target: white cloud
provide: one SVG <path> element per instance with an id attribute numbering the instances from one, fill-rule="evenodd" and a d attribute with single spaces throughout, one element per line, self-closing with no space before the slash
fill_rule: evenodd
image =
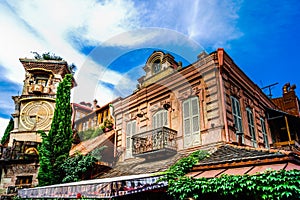
<path id="1" fill-rule="evenodd" d="M 238 16 L 239 2 L 230 1 L 225 3 L 207 0 L 187 1 L 176 0 L 172 1 L 156 1 L 146 2 L 126 0 L 97 1 L 93 0 L 66 0 L 62 1 L 42 0 L 34 0 L 30 1 L 11 1 L 0 3 L 0 25 L 5 28 L 1 29 L 0 43 L 4 48 L 0 48 L 0 64 L 8 70 L 6 77 L 21 84 L 24 77 L 24 70 L 18 59 L 19 57 L 32 56 L 29 51 L 36 51 L 41 53 L 50 51 L 77 65 L 81 77 L 77 74 L 78 88 L 82 88 L 85 93 L 93 93 L 89 95 L 78 95 L 78 98 L 84 98 L 89 101 L 101 90 L 101 98 L 112 96 L 105 85 L 100 86 L 100 89 L 95 89 L 99 79 L 103 82 L 118 86 L 115 88 L 134 87 L 137 80 L 130 76 L 124 76 L 120 73 L 106 68 L 98 64 L 80 52 L 80 48 L 89 45 L 119 46 L 131 49 L 145 47 L 159 47 L 181 55 L 189 61 L 194 60 L 196 52 L 190 55 L 182 48 L 174 48 L 167 45 L 174 44 L 184 46 L 195 47 L 195 52 L 199 45 L 192 42 L 186 46 L 187 39 L 182 35 L 178 37 L 181 33 L 204 43 L 216 45 L 223 44 L 239 36 L 235 23 Z M 168 29 L 141 29 L 137 31 L 131 31 L 141 27 L 155 27 L 168 28 L 175 31 L 171 35 Z M 95 86 L 90 86 L 95 83 Z"/>
<path id="2" fill-rule="evenodd" d="M 18 59 L 18 57 L 30 52 L 33 48 L 38 50 L 42 49 L 42 44 L 39 38 L 32 33 L 28 29 L 23 22 L 17 19 L 15 14 L 4 5 L 0 3 L 0 26 L 4 28 L 1 29 L 1 34 L 0 41 L 1 45 L 0 52 L 0 64 L 7 69 L 8 73 L 6 76 L 9 79 L 21 83 L 24 77 L 24 70 L 21 64 Z"/>
<path id="3" fill-rule="evenodd" d="M 87 57 L 77 49 L 69 35 L 76 34 L 79 38 L 78 43 L 86 42 L 78 45 L 98 44 L 106 40 L 114 34 L 128 30 L 131 27 L 135 27 L 133 21 L 128 19 L 134 15 L 133 3 L 129 1 L 105 1 L 103 4 L 96 1 L 72 1 L 68 0 L 64 1 L 56 2 L 46 0 L 40 1 L 37 0 L 28 2 L 22 1 L 9 1 L 8 4 L 0 4 L 0 25 L 7 28 L 2 30 L 2 35 L 0 41 L 6 48 L 0 48 L 0 64 L 8 70 L 7 78 L 13 81 L 22 83 L 24 76 L 24 70 L 18 59 L 20 57 L 32 57 L 30 51 L 36 51 L 41 53 L 49 51 L 61 56 L 67 61 L 75 63 L 79 69 L 86 64 Z M 87 73 L 87 79 L 96 72 L 98 72 L 97 77 L 103 68 L 92 61 L 90 61 L 89 71 L 93 71 L 93 73 Z M 117 72 L 106 70 L 105 74 L 111 73 L 109 77 L 122 76 Z M 78 81 L 79 86 L 86 83 L 81 83 Z"/>
<path id="4" fill-rule="evenodd" d="M 241 5 L 242 1 L 228 0 L 230 1 L 208 0 L 188 0 L 184 1 L 180 0 L 174 0 L 172 1 L 155 1 L 143 2 L 139 4 L 139 9 L 144 26 L 159 27 L 167 28 L 181 32 L 196 40 L 201 44 L 205 46 L 209 45 L 215 47 L 219 45 L 227 45 L 230 40 L 240 37 L 242 34 L 238 29 L 236 25 L 238 17 L 238 12 Z"/>

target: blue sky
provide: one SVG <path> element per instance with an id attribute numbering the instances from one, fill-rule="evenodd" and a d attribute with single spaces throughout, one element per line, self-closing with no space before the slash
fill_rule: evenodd
<path id="1" fill-rule="evenodd" d="M 91 101 L 96 97 L 101 105 L 120 95 L 126 95 L 133 91 L 137 83 L 136 78 L 144 74 L 142 68 L 148 56 L 155 49 L 161 49 L 176 54 L 176 59 L 182 61 L 186 64 L 195 61 L 198 54 L 204 49 L 209 53 L 222 46 L 235 62 L 255 83 L 261 87 L 278 82 L 272 91 L 274 96 L 280 96 L 282 87 L 287 81 L 300 87 L 298 56 L 300 22 L 300 4 L 299 0 L 275 1 L 266 0 L 254 1 L 230 0 L 226 1 L 218 0 L 173 0 L 165 1 L 155 0 L 147 1 L 121 0 L 100 1 L 92 0 L 65 0 L 61 1 L 55 0 L 7 1 L 0 1 L 0 23 L 1 27 L 0 48 L 0 120 L 0 136 L 3 132 L 14 107 L 11 96 L 21 94 L 24 75 L 24 70 L 18 59 L 24 57 L 32 57 L 31 51 L 36 51 L 42 53 L 50 51 L 62 57 L 70 63 L 75 63 L 78 68 L 76 76 L 79 87 L 74 90 L 72 98 L 73 102 L 84 101 Z"/>

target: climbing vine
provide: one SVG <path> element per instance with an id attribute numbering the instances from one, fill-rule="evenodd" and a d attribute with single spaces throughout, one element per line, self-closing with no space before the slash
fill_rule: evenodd
<path id="1" fill-rule="evenodd" d="M 164 175 L 165 174 L 164 178 L 161 179 L 167 181 L 169 182 L 169 184 L 174 181 L 179 177 L 183 176 L 191 170 L 193 166 L 199 162 L 201 160 L 209 156 L 208 152 L 199 150 L 192 153 L 188 156 L 179 160 L 166 171 L 165 171 Z"/>
<path id="2" fill-rule="evenodd" d="M 280 171 L 267 171 L 263 173 L 255 175 L 224 175 L 218 178 L 213 178 L 209 179 L 203 178 L 195 179 L 183 176 L 178 178 L 177 180 L 170 183 L 167 192 L 177 199 L 181 199 L 182 200 L 188 198 L 200 199 L 204 198 L 225 199 L 258 199 L 256 200 L 265 199 L 287 199 L 291 200 L 300 198 L 300 170 L 294 170 L 288 171 L 282 170 Z"/>
<path id="3" fill-rule="evenodd" d="M 259 200 L 270 200 L 277 199 L 281 200 L 290 199 L 288 200 L 300 199 L 300 171 L 296 170 L 284 171 L 286 170 L 274 171 L 270 170 L 256 175 L 222 175 L 221 177 L 206 179 L 208 178 L 197 178 L 197 179 L 185 176 L 185 174 L 189 172 L 195 164 L 209 155 L 206 151 L 197 151 L 180 160 L 172 166 L 165 172 L 165 176 L 162 180 L 168 181 L 168 188 L 167 192 L 176 199 L 184 200 L 190 198 L 195 200 L 200 199 L 229 199 L 233 200 L 238 199 L 248 200 L 252 199 Z"/>

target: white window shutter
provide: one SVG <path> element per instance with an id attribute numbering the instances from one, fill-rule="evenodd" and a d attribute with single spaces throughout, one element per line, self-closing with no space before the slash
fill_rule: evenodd
<path id="1" fill-rule="evenodd" d="M 190 101 L 188 100 L 183 103 L 183 116 L 184 138 L 184 147 L 190 147 L 192 144 L 191 132 L 191 128 L 190 111 Z"/>
<path id="2" fill-rule="evenodd" d="M 133 145 L 132 136 L 136 134 L 136 121 L 134 120 L 135 121 L 131 121 L 127 123 L 126 128 L 126 158 L 128 158 L 132 157 L 132 151 Z"/>
<path id="3" fill-rule="evenodd" d="M 199 112 L 199 101 L 197 97 L 195 97 L 191 99 L 191 107 L 192 111 L 191 113 L 193 114 L 192 119 L 193 128 L 192 129 L 192 144 L 193 146 L 201 144 L 200 143 L 200 129 Z"/>
<path id="4" fill-rule="evenodd" d="M 168 124 L 167 111 L 164 111 L 163 114 L 163 126 L 167 126 Z"/>
<path id="5" fill-rule="evenodd" d="M 156 125 L 157 123 L 156 124 L 157 119 L 156 121 L 157 117 L 155 114 L 152 118 L 152 128 L 154 129 L 158 126 Z"/>
<path id="6" fill-rule="evenodd" d="M 200 143 L 200 129 L 199 104 L 199 100 L 197 97 L 193 97 L 183 102 L 183 121 L 184 141 L 184 146 L 185 148 L 197 145 L 201 144 Z"/>
<path id="7" fill-rule="evenodd" d="M 152 127 L 153 129 L 160 128 L 164 126 L 168 127 L 168 112 L 165 110 L 161 110 L 159 111 L 153 115 L 152 120 Z"/>

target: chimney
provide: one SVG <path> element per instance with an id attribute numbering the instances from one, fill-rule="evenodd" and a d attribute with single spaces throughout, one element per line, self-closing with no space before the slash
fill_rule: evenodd
<path id="1" fill-rule="evenodd" d="M 283 87 L 283 94 L 285 94 L 289 92 L 290 87 L 290 83 L 286 83 Z"/>
<path id="2" fill-rule="evenodd" d="M 94 99 L 93 104 L 93 110 L 97 110 L 95 109 L 100 108 L 100 107 L 101 106 L 97 105 L 97 101 L 98 100 Z"/>

